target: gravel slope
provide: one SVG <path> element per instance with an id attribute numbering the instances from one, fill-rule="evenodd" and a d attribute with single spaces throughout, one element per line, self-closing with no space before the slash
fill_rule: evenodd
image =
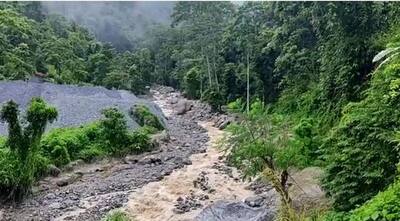
<path id="1" fill-rule="evenodd" d="M 101 110 L 107 107 L 115 106 L 124 112 L 128 121 L 128 125 L 132 128 L 139 126 L 129 116 L 129 109 L 136 104 L 142 104 L 148 106 L 152 112 L 164 120 L 164 117 L 160 108 L 156 105 L 148 100 L 142 99 L 127 91 L 121 90 L 109 90 L 102 87 L 63 85 L 48 83 L 43 83 L 28 81 L 2 81 L 0 84 L 0 104 L 13 99 L 24 111 L 32 97 L 42 97 L 49 103 L 56 106 L 59 113 L 59 118 L 48 128 L 75 126 L 83 124 L 99 119 L 101 116 Z M 7 124 L 0 122 L 0 135 L 5 135 L 7 132 Z"/>

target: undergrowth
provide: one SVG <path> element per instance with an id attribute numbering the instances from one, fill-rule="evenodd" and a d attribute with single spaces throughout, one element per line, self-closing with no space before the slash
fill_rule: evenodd
<path id="1" fill-rule="evenodd" d="M 129 216 L 123 211 L 119 210 L 115 210 L 110 212 L 109 213 L 103 220 L 104 221 L 134 221 L 133 219 L 129 218 Z"/>

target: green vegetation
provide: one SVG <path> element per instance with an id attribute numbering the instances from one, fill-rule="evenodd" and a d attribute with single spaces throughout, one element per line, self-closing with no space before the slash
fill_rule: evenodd
<path id="1" fill-rule="evenodd" d="M 285 173 L 291 168 L 318 166 L 326 169 L 322 182 L 326 194 L 333 202 L 333 211 L 350 211 L 362 205 L 392 184 L 396 175 L 396 164 L 400 161 L 398 131 L 400 119 L 398 112 L 398 90 L 399 14 L 400 5 L 396 3 L 354 2 L 247 2 L 239 6 L 226 2 L 180 2 L 175 5 L 173 16 L 173 27 L 154 30 L 142 45 L 153 53 L 155 70 L 154 75 L 156 82 L 182 89 L 188 97 L 205 100 L 215 109 L 220 109 L 221 105 L 233 102 L 229 108 L 234 108 L 241 121 L 228 127 L 233 136 L 225 142 L 231 147 L 230 162 L 242 169 L 250 176 L 262 173 L 277 182 L 276 188 L 281 191 L 285 201 Z M 246 102 L 236 102 L 237 98 Z"/>
<path id="2" fill-rule="evenodd" d="M 270 179 L 282 198 L 281 219 L 301 220 L 292 209 L 287 183 L 290 169 L 317 166 L 325 169 L 322 185 L 333 205 L 325 220 L 396 220 L 399 208 L 397 171 L 396 167 L 400 159 L 399 105 L 400 83 L 400 25 L 399 21 L 400 5 L 394 2 L 248 2 L 238 5 L 228 2 L 177 2 L 174 9 L 171 26 L 160 26 L 148 33 L 135 51 L 117 54 L 110 45 L 97 42 L 85 29 L 58 16 L 44 16 L 38 3 L 0 3 L 0 79 L 25 79 L 37 72 L 48 73 L 48 80 L 60 83 L 92 84 L 144 93 L 148 84 L 157 83 L 172 86 L 183 91 L 188 98 L 205 100 L 217 111 L 225 105 L 238 116 L 239 122 L 228 126 L 231 136 L 226 142 L 231 149 L 229 162 L 243 170 L 249 177 L 261 174 Z M 148 132 L 163 129 L 163 124 L 143 106 L 132 109 L 131 115 L 144 128 L 134 133 L 128 131 L 122 114 L 114 109 L 105 110 L 103 121 L 77 128 L 58 129 L 44 136 L 40 143 L 42 129 L 35 132 L 22 148 L 18 137 L 25 137 L 24 129 L 17 125 L 10 129 L 16 133 L 4 142 L 0 141 L 0 190 L 3 194 L 16 184 L 25 186 L 42 173 L 37 169 L 23 168 L 21 161 L 43 169 L 50 163 L 60 166 L 77 159 L 91 160 L 105 155 L 122 155 L 128 152 L 142 151 L 148 146 Z M 41 128 L 54 117 L 53 113 L 41 118 Z M 9 120 L 15 120 L 17 115 L 2 114 Z M 10 111 L 17 109 L 9 104 Z M 19 174 L 26 174 L 21 180 Z"/>
<path id="3" fill-rule="evenodd" d="M 104 117 L 98 122 L 78 127 L 53 129 L 49 133 L 44 134 L 47 122 L 50 122 L 56 118 L 57 112 L 54 107 L 49 107 L 42 99 L 34 98 L 31 103 L 28 109 L 26 118 L 29 124 L 23 127 L 18 120 L 18 106 L 12 101 L 3 106 L 1 113 L 1 119 L 8 123 L 10 134 L 0 149 L 0 193 L 2 197 L 9 199 L 20 199 L 29 192 L 31 186 L 34 181 L 43 176 L 48 174 L 48 169 L 50 165 L 55 165 L 61 167 L 75 160 L 81 159 L 87 162 L 93 161 L 97 158 L 109 156 L 121 156 L 130 153 L 138 153 L 149 150 L 152 147 L 149 136 L 151 131 L 145 127 L 130 132 L 126 124 L 125 116 L 115 108 L 104 109 L 103 113 Z"/>
<path id="4" fill-rule="evenodd" d="M 400 197 L 400 183 L 398 180 L 391 185 L 390 185 L 388 189 L 384 191 L 379 193 L 361 207 L 353 211 L 350 217 L 350 221 L 363 221 L 382 220 L 391 221 L 400 220 L 400 207 L 399 203 Z"/>
<path id="5" fill-rule="evenodd" d="M 153 128 L 158 131 L 160 131 L 164 129 L 164 125 L 161 123 L 160 119 L 151 112 L 148 107 L 147 107 L 143 105 L 139 105 L 132 108 L 131 113 L 132 116 L 135 120 L 141 126 L 147 126 Z"/>
<path id="6" fill-rule="evenodd" d="M 68 21 L 63 17 L 56 15 L 45 16 L 39 2 L 21 3 L 11 3 L 1 2 L 0 7 L 0 80 L 8 80 L 27 79 L 37 72 L 47 74 L 46 80 L 58 83 L 103 85 L 109 88 L 124 89 L 143 94 L 146 85 L 150 84 L 152 67 L 150 60 L 150 54 L 148 50 L 142 50 L 135 53 L 127 52 L 123 54 L 117 54 L 111 45 L 98 42 L 86 29 Z"/>
<path id="7" fill-rule="evenodd" d="M 44 136 L 41 145 L 44 156 L 48 157 L 55 166 L 62 166 L 72 161 L 79 159 L 89 162 L 99 157 L 112 156 L 121 156 L 130 153 L 138 153 L 149 150 L 151 147 L 149 135 L 149 131 L 144 127 L 134 131 L 129 131 L 123 114 L 115 108 L 110 108 L 103 111 L 104 118 L 98 122 L 93 123 L 79 127 L 54 129 Z"/>
<path id="8" fill-rule="evenodd" d="M 3 150 L 3 154 L 1 157 L 1 164 L 4 168 L 0 169 L 2 176 L 0 180 L 0 186 L 1 196 L 14 199 L 20 199 L 29 191 L 37 173 L 37 168 L 41 168 L 45 160 L 39 155 L 41 138 L 46 128 L 47 123 L 56 119 L 57 115 L 56 109 L 47 105 L 41 98 L 33 98 L 27 110 L 26 117 L 28 124 L 22 125 L 19 119 L 19 114 L 18 105 L 12 101 L 10 101 L 3 106 L 0 112 L 0 119 L 8 123 L 9 136 L 8 137 L 5 145 L 7 149 Z"/>
<path id="9" fill-rule="evenodd" d="M 109 212 L 109 214 L 102 220 L 105 221 L 130 221 L 133 220 L 129 218 L 126 214 L 126 213 L 120 210 L 116 210 Z"/>
<path id="10" fill-rule="evenodd" d="M 350 212 L 346 213 L 337 213 L 333 212 L 326 215 L 324 219 L 328 221 L 375 221 L 373 220 L 391 221 L 400 220 L 400 207 L 399 203 L 400 197 L 400 183 L 398 179 L 393 183 L 387 189 L 379 193 L 360 207 Z"/>

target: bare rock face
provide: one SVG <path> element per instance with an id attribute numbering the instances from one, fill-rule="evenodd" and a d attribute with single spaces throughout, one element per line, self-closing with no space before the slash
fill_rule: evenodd
<path id="1" fill-rule="evenodd" d="M 275 216 L 274 210 L 264 207 L 249 207 L 246 203 L 240 202 L 233 202 L 219 201 L 207 207 L 196 217 L 195 221 L 273 221 Z"/>

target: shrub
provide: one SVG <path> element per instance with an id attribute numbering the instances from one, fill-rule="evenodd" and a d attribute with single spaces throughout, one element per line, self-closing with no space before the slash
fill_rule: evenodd
<path id="1" fill-rule="evenodd" d="M 95 160 L 96 158 L 101 157 L 107 155 L 107 154 L 104 149 L 100 144 L 93 144 L 86 148 L 81 150 L 78 155 L 77 158 L 84 160 L 86 162 L 91 162 Z"/>
<path id="2" fill-rule="evenodd" d="M 202 95 L 202 100 L 210 104 L 212 109 L 218 111 L 222 110 L 221 109 L 221 106 L 224 104 L 225 100 L 225 99 L 222 94 L 222 91 L 219 90 L 213 87 L 204 91 Z"/>
<path id="3" fill-rule="evenodd" d="M 136 122 L 141 126 L 147 126 L 152 127 L 159 131 L 164 129 L 164 127 L 159 118 L 150 111 L 149 108 L 143 105 L 136 105 L 138 106 L 134 106 L 131 110 L 131 115 Z"/>
<path id="4" fill-rule="evenodd" d="M 350 216 L 350 221 L 373 221 L 377 220 L 384 221 L 396 221 L 400 220 L 400 179 L 391 185 L 384 191 L 379 193 L 359 208 L 353 211 Z"/>
<path id="5" fill-rule="evenodd" d="M 145 128 L 141 128 L 131 133 L 129 137 L 129 151 L 132 152 L 137 153 L 146 151 L 150 150 L 152 146 L 150 142 L 150 136 L 149 138 L 150 131 Z"/>
<path id="6" fill-rule="evenodd" d="M 120 210 L 114 210 L 116 211 L 112 211 L 105 217 L 106 218 L 102 220 L 104 221 L 129 221 L 131 220 L 126 213 Z"/>
<path id="7" fill-rule="evenodd" d="M 2 198 L 8 199 L 13 190 L 15 184 L 16 185 L 19 181 L 19 175 L 18 173 L 19 163 L 18 159 L 15 154 L 8 149 L 0 149 L 0 193 Z"/>
<path id="8" fill-rule="evenodd" d="M 114 108 L 103 109 L 102 113 L 105 117 L 100 121 L 101 133 L 104 138 L 105 142 L 105 147 L 113 154 L 118 154 L 122 148 L 126 146 L 129 139 L 128 132 L 128 127 L 125 118 L 124 114 L 120 112 L 117 108 L 113 107 Z"/>
<path id="9" fill-rule="evenodd" d="M 5 137 L 1 137 L 0 135 L 0 149 L 3 148 L 5 148 L 6 140 L 6 138 Z"/>
<path id="10" fill-rule="evenodd" d="M 51 159 L 56 166 L 60 166 L 68 164 L 72 160 L 76 160 L 80 151 L 86 148 L 90 143 L 89 138 L 86 133 L 86 128 L 91 126 L 83 126 L 85 127 L 71 128 L 62 128 L 54 129 L 45 135 L 41 143 L 41 148 L 45 156 Z"/>
<path id="11" fill-rule="evenodd" d="M 333 129 L 331 135 L 324 143 L 323 148 L 326 152 L 328 164 L 323 182 L 323 185 L 327 192 L 334 200 L 334 208 L 341 210 L 350 210 L 370 199 L 380 191 L 386 188 L 389 184 L 393 182 L 396 172 L 396 163 L 399 162 L 399 153 L 397 148 L 399 141 L 395 139 L 395 133 L 400 126 L 400 93 L 397 87 L 392 86 L 400 79 L 400 59 L 396 58 L 393 63 L 386 64 L 383 68 L 374 73 L 370 89 L 367 91 L 365 100 L 347 105 L 343 111 L 343 115 L 338 126 Z"/>
<path id="12" fill-rule="evenodd" d="M 50 159 L 51 163 L 57 166 L 63 166 L 74 160 L 81 159 L 87 162 L 91 162 L 97 158 L 109 155 L 124 155 L 130 153 L 138 153 L 147 150 L 151 147 L 150 142 L 149 134 L 153 133 L 155 129 L 151 127 L 143 127 L 134 132 L 129 132 L 124 115 L 116 108 L 103 110 L 104 118 L 99 121 L 78 127 L 60 128 L 54 129 L 44 136 L 41 143 L 41 149 L 43 154 Z"/>
<path id="13" fill-rule="evenodd" d="M 40 143 L 42 136 L 45 131 L 47 123 L 56 119 L 57 115 L 57 110 L 53 107 L 49 106 L 40 98 L 33 98 L 30 103 L 26 112 L 26 124 L 21 124 L 19 120 L 19 114 L 18 105 L 12 101 L 7 102 L 2 108 L 0 112 L 0 118 L 8 123 L 8 128 L 9 134 L 7 138 L 6 145 L 9 149 L 6 153 L 5 163 L 13 166 L 10 168 L 6 166 L 2 168 L 2 173 L 6 174 L 9 173 L 8 177 L 4 177 L 7 181 L 2 183 L 1 190 L 2 190 L 1 195 L 7 198 L 20 199 L 29 192 L 32 184 L 38 174 L 41 174 L 46 160 L 39 155 L 40 149 Z"/>

